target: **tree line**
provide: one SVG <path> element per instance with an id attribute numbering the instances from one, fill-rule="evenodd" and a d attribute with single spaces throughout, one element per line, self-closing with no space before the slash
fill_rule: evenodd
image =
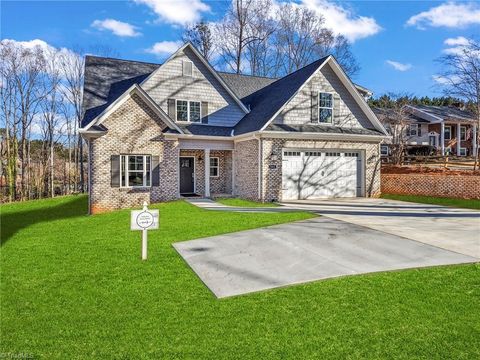
<path id="1" fill-rule="evenodd" d="M 9 40 L 1 40 L 0 45 L 0 143 L 1 163 L 0 173 L 1 201 L 24 200 L 85 191 L 86 177 L 86 151 L 84 143 L 78 133 L 82 117 L 82 99 L 84 68 L 84 51 L 78 50 L 57 49 L 45 45 L 25 46 Z M 105 47 L 93 47 L 92 51 L 110 53 L 109 49 Z"/>
<path id="2" fill-rule="evenodd" d="M 249 74 L 257 76 L 280 77 L 299 69 L 323 56 L 334 55 L 345 71 L 350 77 L 358 73 L 360 67 L 352 52 L 350 43 L 344 36 L 335 34 L 325 26 L 325 19 L 319 14 L 312 10 L 294 3 L 278 3 L 271 0 L 233 0 L 229 5 L 225 15 L 220 21 L 213 23 L 201 21 L 188 27 L 183 36 L 183 40 L 192 42 L 207 60 L 229 72 Z"/>

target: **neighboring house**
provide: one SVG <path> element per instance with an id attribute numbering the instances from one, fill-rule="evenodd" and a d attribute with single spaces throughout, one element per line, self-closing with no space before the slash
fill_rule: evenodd
<path id="1" fill-rule="evenodd" d="M 408 149 L 430 148 L 442 155 L 449 154 L 460 156 L 470 156 L 474 155 L 477 148 L 477 121 L 472 113 L 452 106 L 407 105 L 405 108 L 405 119 L 408 124 L 405 129 L 405 141 Z M 374 108 L 374 111 L 380 120 L 387 118 L 394 115 L 387 109 Z M 388 155 L 388 147 L 382 144 L 382 156 Z M 389 130 L 389 126 L 384 126 Z"/>
<path id="2" fill-rule="evenodd" d="M 380 167 L 379 144 L 388 135 L 362 96 L 332 56 L 325 57 L 283 78 L 275 79 L 216 72 L 191 44 L 186 43 L 162 65 L 88 56 L 86 60 L 83 105 L 85 113 L 80 133 L 87 140 L 89 148 L 89 189 L 91 213 L 124 207 L 139 206 L 143 201 L 152 202 L 171 200 L 184 196 L 233 195 L 249 199 L 264 201 L 333 197 L 378 196 L 380 192 Z"/>

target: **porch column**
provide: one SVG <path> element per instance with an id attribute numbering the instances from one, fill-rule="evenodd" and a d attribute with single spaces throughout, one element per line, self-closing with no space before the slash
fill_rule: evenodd
<path id="1" fill-rule="evenodd" d="M 460 156 L 461 140 L 460 131 L 461 133 L 461 124 L 459 123 L 457 123 L 456 137 L 457 141 L 457 156 Z"/>
<path id="2" fill-rule="evenodd" d="M 475 157 L 477 150 L 477 126 L 475 123 L 473 126 L 473 137 L 472 142 L 473 154 Z"/>
<path id="3" fill-rule="evenodd" d="M 441 153 L 443 157 L 445 154 L 445 137 L 444 139 L 445 126 L 444 122 L 441 122 L 440 140 L 441 146 Z"/>
<path id="4" fill-rule="evenodd" d="M 205 174 L 205 197 L 210 197 L 210 149 L 205 149 Z"/>

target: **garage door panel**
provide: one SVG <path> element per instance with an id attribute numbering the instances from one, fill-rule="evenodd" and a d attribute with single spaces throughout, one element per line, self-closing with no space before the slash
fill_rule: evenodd
<path id="1" fill-rule="evenodd" d="M 334 197 L 356 197 L 359 193 L 359 171 L 361 171 L 360 162 L 360 153 L 352 151 L 289 151 L 285 150 L 283 154 L 282 179 L 282 196 L 283 200 L 294 199 L 325 198 Z"/>

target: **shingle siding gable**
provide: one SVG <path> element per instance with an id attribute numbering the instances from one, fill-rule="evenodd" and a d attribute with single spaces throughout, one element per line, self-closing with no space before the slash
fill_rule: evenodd
<path id="1" fill-rule="evenodd" d="M 176 99 L 208 102 L 208 124 L 220 126 L 233 126 L 244 116 L 244 112 L 215 77 L 195 54 L 190 49 L 186 48 L 166 63 L 156 72 L 149 77 L 141 86 L 160 106 L 166 112 L 168 112 L 168 99 Z M 182 65 L 183 61 L 192 61 L 193 65 L 193 77 L 183 76 L 182 69 Z"/>
<path id="2" fill-rule="evenodd" d="M 329 92 L 334 94 L 334 125 L 347 128 L 360 128 L 373 129 L 374 127 L 356 101 L 335 73 L 328 63 L 319 71 L 310 80 L 285 107 L 279 115 L 275 118 L 274 123 L 279 124 L 283 124 L 300 125 L 311 124 L 311 118 L 312 93 L 325 92 Z"/>

